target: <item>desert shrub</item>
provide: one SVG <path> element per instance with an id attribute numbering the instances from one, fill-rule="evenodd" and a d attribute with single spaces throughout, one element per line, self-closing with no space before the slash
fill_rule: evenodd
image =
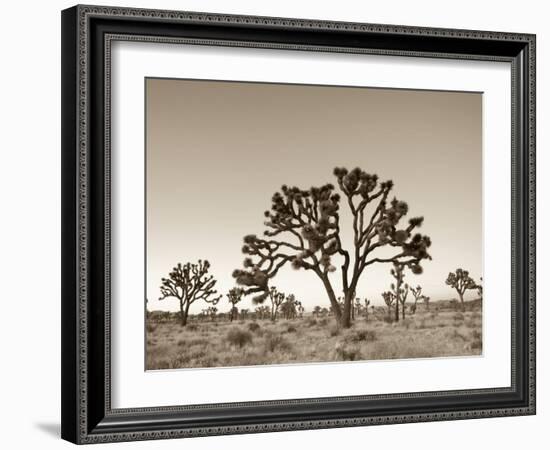
<path id="1" fill-rule="evenodd" d="M 146 329 L 148 333 L 152 333 L 156 330 L 157 326 L 152 324 L 148 323 L 146 327 Z"/>
<path id="2" fill-rule="evenodd" d="M 182 339 L 178 340 L 177 344 L 178 346 L 182 346 L 186 345 L 186 340 Z"/>
<path id="3" fill-rule="evenodd" d="M 355 345 L 340 344 L 335 347 L 335 356 L 337 360 L 348 361 L 356 361 L 362 359 L 362 355 L 359 346 Z"/>
<path id="4" fill-rule="evenodd" d="M 290 333 L 295 333 L 297 330 L 295 326 L 291 325 L 289 325 L 287 329 L 287 332 Z"/>
<path id="5" fill-rule="evenodd" d="M 464 319 L 464 314 L 463 314 L 460 312 L 453 314 L 453 320 L 458 321 L 463 321 Z"/>
<path id="6" fill-rule="evenodd" d="M 319 320 L 319 325 L 324 326 L 325 326 L 329 323 L 328 322 L 327 318 L 323 318 Z"/>
<path id="7" fill-rule="evenodd" d="M 241 348 L 246 345 L 252 342 L 252 334 L 248 331 L 237 328 L 232 328 L 227 334 L 227 341 L 231 344 L 237 346 Z"/>
<path id="8" fill-rule="evenodd" d="M 152 366 L 156 369 L 162 370 L 165 369 L 169 369 L 171 368 L 170 363 L 169 361 L 162 359 L 164 360 L 159 360 L 155 362 L 157 363 Z"/>
<path id="9" fill-rule="evenodd" d="M 291 349 L 291 345 L 283 336 L 276 334 L 268 334 L 265 339 L 265 350 L 268 352 L 273 352 L 278 350 L 283 351 L 288 351 Z"/>
<path id="10" fill-rule="evenodd" d="M 430 319 L 432 319 L 432 320 L 437 318 L 438 317 L 438 313 L 436 312 L 432 312 L 430 315 Z"/>
<path id="11" fill-rule="evenodd" d="M 403 319 L 400 323 L 401 326 L 407 329 L 409 329 L 412 324 L 413 324 L 413 320 L 409 318 L 405 318 L 407 319 Z"/>
<path id="12" fill-rule="evenodd" d="M 460 333 L 455 329 L 451 329 L 453 330 L 449 333 L 449 337 L 453 339 L 457 339 L 464 340 L 468 339 Z"/>
<path id="13" fill-rule="evenodd" d="M 477 340 L 481 340 L 482 334 L 481 336 L 481 332 L 477 330 L 473 330 L 471 334 L 472 335 L 472 339 Z"/>
<path id="14" fill-rule="evenodd" d="M 336 325 L 334 325 L 330 327 L 329 332 L 330 337 L 334 337 L 339 335 L 341 330 L 340 331 L 340 327 Z"/>
<path id="15" fill-rule="evenodd" d="M 216 355 L 209 355 L 202 359 L 201 362 L 200 366 L 203 367 L 213 367 L 218 365 L 219 359 Z"/>
<path id="16" fill-rule="evenodd" d="M 318 322 L 317 321 L 315 318 L 309 318 L 306 323 L 307 326 L 310 327 L 316 326 Z"/>
<path id="17" fill-rule="evenodd" d="M 482 348 L 482 343 L 481 339 L 474 339 L 474 340 L 471 344 L 471 349 L 474 350 L 481 350 Z"/>
<path id="18" fill-rule="evenodd" d="M 383 320 L 384 322 L 390 324 L 394 322 L 392 321 L 394 321 L 392 316 L 385 315 L 383 318 Z"/>
<path id="19" fill-rule="evenodd" d="M 207 346 L 210 343 L 209 336 L 204 336 L 206 337 L 201 337 L 193 338 L 185 340 L 185 341 L 189 347 L 199 345 Z"/>
<path id="20" fill-rule="evenodd" d="M 260 329 L 260 325 L 256 322 L 253 322 L 248 324 L 248 329 L 253 332 L 254 332 Z"/>
<path id="21" fill-rule="evenodd" d="M 353 332 L 346 336 L 346 341 L 355 343 L 358 342 L 371 342 L 377 339 L 376 334 L 374 330 L 357 330 Z"/>
<path id="22" fill-rule="evenodd" d="M 169 363 L 169 368 L 182 368 L 188 365 L 191 358 L 190 356 L 182 354 L 179 354 L 171 359 Z"/>
<path id="23" fill-rule="evenodd" d="M 417 328 L 420 329 L 425 329 L 427 328 L 425 319 L 421 319 L 417 325 Z"/>
<path id="24" fill-rule="evenodd" d="M 186 325 L 185 328 L 188 331 L 197 331 L 198 327 L 196 324 L 191 323 Z"/>
<path id="25" fill-rule="evenodd" d="M 465 322 L 466 327 L 471 328 L 476 328 L 478 324 L 477 323 L 475 320 L 469 320 Z"/>

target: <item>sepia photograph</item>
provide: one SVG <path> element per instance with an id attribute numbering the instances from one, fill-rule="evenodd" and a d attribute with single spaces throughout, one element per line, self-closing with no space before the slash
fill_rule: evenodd
<path id="1" fill-rule="evenodd" d="M 483 353 L 482 93 L 189 79 L 145 78 L 145 160 L 146 288 L 144 329 L 146 370 L 180 369 L 454 357 L 480 357 Z"/>

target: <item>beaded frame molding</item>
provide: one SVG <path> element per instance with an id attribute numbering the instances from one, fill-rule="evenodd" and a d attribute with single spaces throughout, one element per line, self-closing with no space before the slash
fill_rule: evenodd
<path id="1" fill-rule="evenodd" d="M 78 5 L 62 12 L 62 437 L 77 444 L 339 427 L 535 414 L 535 35 L 523 34 L 280 18 L 212 14 Z M 110 88 L 111 44 L 116 40 L 277 49 L 495 61 L 505 61 L 511 63 L 512 197 L 512 261 L 512 360 L 511 386 L 502 388 L 377 395 L 126 409 L 113 409 L 111 405 L 110 302 Z"/>

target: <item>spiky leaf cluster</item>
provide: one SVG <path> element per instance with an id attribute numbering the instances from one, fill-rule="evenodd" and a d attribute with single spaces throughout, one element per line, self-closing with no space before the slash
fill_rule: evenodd
<path id="1" fill-rule="evenodd" d="M 234 306 L 241 301 L 242 298 L 244 294 L 244 290 L 243 289 L 238 287 L 233 287 L 235 288 L 230 289 L 228 293 L 226 295 L 228 299 L 229 302 Z"/>
<path id="2" fill-rule="evenodd" d="M 386 291 L 381 294 L 385 303 L 388 307 L 392 306 L 396 298 L 394 293 L 390 291 Z"/>

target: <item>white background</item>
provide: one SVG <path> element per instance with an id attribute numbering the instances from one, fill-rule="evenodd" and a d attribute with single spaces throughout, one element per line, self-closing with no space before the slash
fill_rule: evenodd
<path id="1" fill-rule="evenodd" d="M 510 102 L 511 76 L 509 63 L 406 58 L 361 55 L 293 52 L 235 48 L 202 48 L 200 53 L 195 46 L 147 44 L 131 42 L 116 42 L 112 49 L 112 211 L 112 357 L 113 365 L 112 404 L 114 408 L 125 408 L 187 404 L 302 398 L 496 387 L 510 386 L 510 299 L 510 169 Z M 143 371 L 145 345 L 136 345 L 143 340 L 143 303 L 135 300 L 145 298 L 144 283 L 134 282 L 144 269 L 144 148 L 143 139 L 144 110 L 143 81 L 146 76 L 304 83 L 421 89 L 459 90 L 483 93 L 483 192 L 484 256 L 483 357 L 450 358 L 325 364 L 321 367 L 313 364 L 207 370 Z M 335 392 L 330 380 L 368 379 L 367 383 L 346 383 Z M 181 385 L 196 386 L 193 390 L 181 389 Z M 395 377 L 395 373 L 407 373 L 406 377 Z"/>
<path id="2" fill-rule="evenodd" d="M 68 448 L 70 444 L 59 441 L 60 354 L 59 316 L 60 278 L 60 131 L 60 25 L 59 10 L 72 5 L 69 1 L 49 1 L 3 5 L 1 88 L 2 133 L 1 137 L 0 192 L 3 207 L 0 225 L 0 272 L 2 276 L 1 369 L 0 406 L 2 425 L 0 440 L 4 448 Z M 548 50 L 550 35 L 547 25 L 548 14 L 541 1 L 485 2 L 464 0 L 445 4 L 435 1 L 340 2 L 272 1 L 257 2 L 249 1 L 133 1 L 129 3 L 112 0 L 107 4 L 236 13 L 432 26 L 528 32 L 538 33 L 538 172 L 541 176 L 538 188 L 538 247 L 540 255 L 550 244 L 547 233 L 542 232 L 550 227 L 547 203 L 542 203 L 550 181 L 542 176 L 549 168 L 548 153 L 544 151 L 550 144 L 544 124 L 548 122 L 549 87 L 544 80 L 550 78 Z M 348 447 L 383 446 L 431 449 L 463 449 L 468 446 L 479 448 L 486 446 L 502 449 L 524 447 L 541 448 L 548 435 L 544 431 L 550 419 L 550 400 L 547 386 L 550 332 L 548 327 L 538 327 L 538 416 L 452 422 L 219 437 L 190 440 L 117 444 L 119 448 L 215 448 L 219 447 L 245 449 L 311 446 L 328 449 L 345 443 Z M 543 291 L 539 288 L 539 322 L 550 313 Z M 538 263 L 538 273 L 541 280 L 550 269 L 548 262 L 541 257 Z"/>

